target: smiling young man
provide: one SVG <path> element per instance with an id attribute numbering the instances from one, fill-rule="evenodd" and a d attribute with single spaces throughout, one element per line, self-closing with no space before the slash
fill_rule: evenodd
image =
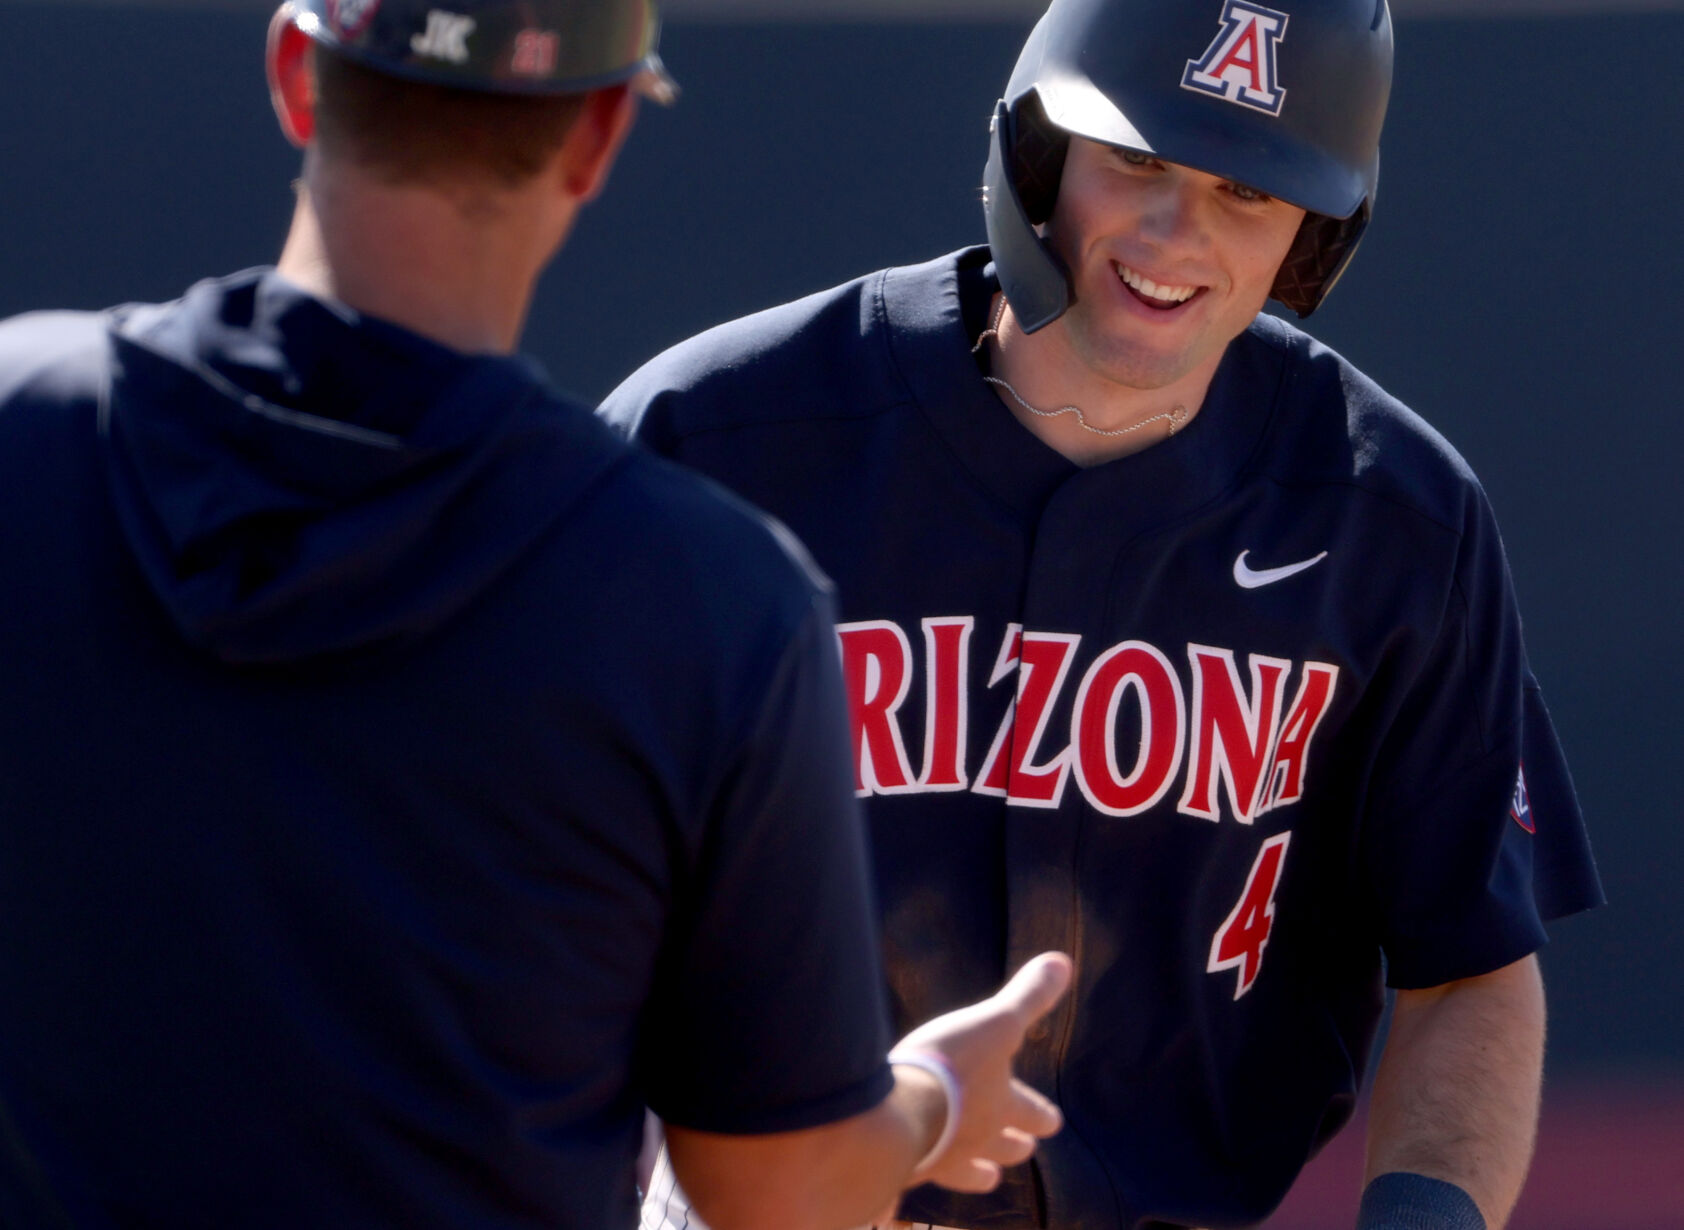
<path id="1" fill-rule="evenodd" d="M 1158 438 L 1146 428 L 1161 421 L 1165 435 L 1184 428 L 1196 414 L 1230 342 L 1247 328 L 1263 306 L 1305 217 L 1306 210 L 1241 183 L 1164 161 L 1145 153 L 1072 136 L 1046 239 L 1069 275 L 1073 301 L 1055 327 L 1029 334 L 1011 313 L 1008 295 L 996 295 L 990 334 L 994 349 L 993 375 L 1018 421 L 1052 448 L 1081 465 L 1096 464 L 1143 448 Z M 1048 414 L 1034 408 L 1062 403 L 1073 409 Z"/>
<path id="2" fill-rule="evenodd" d="M 603 413 L 652 447 L 718 478 L 789 523 L 840 587 L 839 637 L 854 716 L 854 786 L 867 799 L 892 1000 L 904 1024 L 964 1001 L 1025 953 L 1056 946 L 1077 956 L 1075 994 L 1024 1052 L 1026 1073 L 1061 1101 L 1068 1130 L 986 1199 L 916 1190 L 898 1212 L 917 1223 L 996 1230 L 1241 1226 L 1266 1218 L 1311 1155 L 1351 1117 L 1390 984 L 1396 1007 L 1373 1089 L 1363 1230 L 1465 1230 L 1504 1223 L 1530 1160 L 1542 1059 L 1541 921 L 1596 905 L 1601 895 L 1565 762 L 1529 669 L 1496 524 L 1475 477 L 1440 435 L 1337 355 L 1261 308 L 1270 296 L 1307 316 L 1345 268 L 1370 217 L 1391 71 L 1391 24 L 1380 0 L 1056 0 L 1031 35 L 995 115 L 984 193 L 989 245 L 873 276 L 711 331 L 657 358 L 609 397 Z M 644 1224 L 683 1224 L 675 1194 L 658 1185 Z"/>

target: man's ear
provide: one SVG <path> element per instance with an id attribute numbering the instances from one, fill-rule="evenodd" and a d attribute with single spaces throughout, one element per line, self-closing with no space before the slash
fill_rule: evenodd
<path id="1" fill-rule="evenodd" d="M 266 54 L 266 67 L 272 105 L 283 133 L 289 142 L 302 149 L 313 139 L 315 93 L 310 61 L 312 42 L 295 22 L 291 4 L 283 4 L 276 12 L 269 26 Z"/>
<path id="2" fill-rule="evenodd" d="M 563 185 L 569 194 L 582 202 L 593 199 L 604 187 L 613 164 L 635 118 L 638 99 L 629 84 L 620 84 L 591 92 L 584 97 L 581 110 L 560 151 Z"/>

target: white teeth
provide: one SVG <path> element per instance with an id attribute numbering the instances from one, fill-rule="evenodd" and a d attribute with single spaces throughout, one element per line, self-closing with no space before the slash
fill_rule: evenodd
<path id="1" fill-rule="evenodd" d="M 1118 265 L 1120 278 L 1128 285 L 1146 297 L 1162 301 L 1180 303 L 1192 297 L 1197 291 L 1197 287 L 1160 285 L 1141 274 L 1127 267 Z"/>

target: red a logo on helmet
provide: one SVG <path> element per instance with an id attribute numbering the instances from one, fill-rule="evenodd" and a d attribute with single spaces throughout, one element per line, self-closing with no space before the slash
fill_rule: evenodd
<path id="1" fill-rule="evenodd" d="M 1223 26 L 1199 60 L 1188 60 L 1181 84 L 1183 88 L 1210 94 L 1278 117 L 1287 91 L 1279 85 L 1276 47 L 1285 38 L 1289 15 L 1245 0 L 1226 0 L 1222 16 Z"/>

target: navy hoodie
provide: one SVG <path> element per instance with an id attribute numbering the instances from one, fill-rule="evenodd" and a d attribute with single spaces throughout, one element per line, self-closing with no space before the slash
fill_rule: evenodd
<path id="1" fill-rule="evenodd" d="M 309 295 L 261 269 L 198 285 L 176 304 L 24 316 L 0 325 L 0 1091 L 0 1226 L 606 1226 L 633 1218 L 631 1170 L 644 1103 L 685 1126 L 728 1133 L 791 1130 L 866 1110 L 888 1090 L 887 1035 L 827 592 L 782 531 L 702 481 L 620 442 L 584 410 L 556 397 L 529 359 L 464 355 Z"/>

